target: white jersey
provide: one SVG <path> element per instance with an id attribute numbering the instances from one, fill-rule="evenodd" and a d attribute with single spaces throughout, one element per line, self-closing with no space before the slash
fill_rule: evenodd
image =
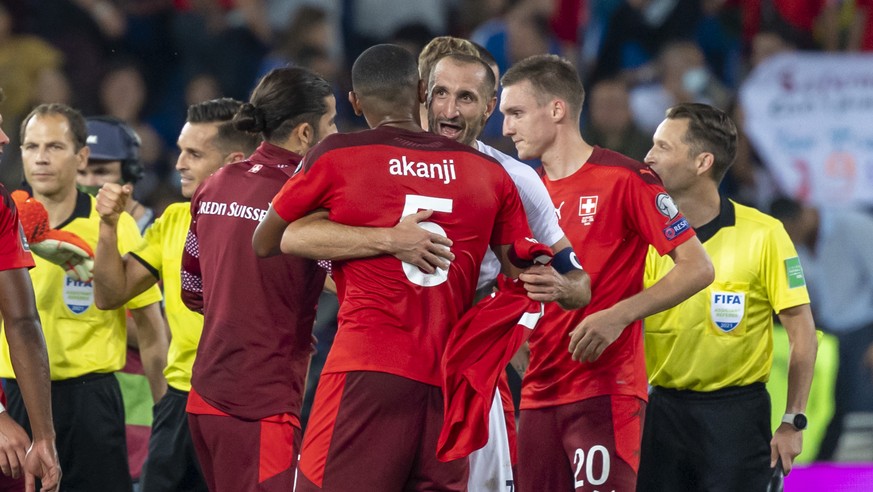
<path id="1" fill-rule="evenodd" d="M 532 233 L 539 242 L 551 246 L 565 235 L 558 224 L 556 212 L 550 197 L 541 179 L 531 167 L 496 149 L 477 140 L 477 149 L 481 152 L 492 157 L 500 162 L 515 184 L 523 204 Z M 477 290 L 482 288 L 495 280 L 500 271 L 499 261 L 492 251 L 488 249 L 480 270 Z"/>

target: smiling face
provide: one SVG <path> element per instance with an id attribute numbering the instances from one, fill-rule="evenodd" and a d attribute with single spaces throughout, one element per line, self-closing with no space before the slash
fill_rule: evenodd
<path id="1" fill-rule="evenodd" d="M 182 195 L 189 199 L 201 182 L 220 168 L 225 162 L 226 156 L 215 143 L 219 123 L 210 122 L 208 123 L 186 123 L 180 133 L 177 143 L 180 153 L 175 166 L 180 175 Z"/>
<path id="2" fill-rule="evenodd" d="M 27 123 L 21 148 L 23 167 L 25 178 L 34 191 L 34 195 L 51 198 L 64 195 L 75 188 L 77 171 L 86 167 L 89 151 L 87 146 L 77 150 L 69 123 L 65 116 L 58 114 L 33 115 Z"/>
<path id="3" fill-rule="evenodd" d="M 500 111 L 504 114 L 503 134 L 512 139 L 520 159 L 531 159 L 540 158 L 548 147 L 554 142 L 556 131 L 556 126 L 550 115 L 548 104 L 542 104 L 536 97 L 530 81 L 525 80 L 503 88 L 500 105 Z"/>
<path id="4" fill-rule="evenodd" d="M 491 86 L 486 80 L 485 67 L 470 63 L 464 63 L 448 58 L 443 58 L 434 66 L 428 100 L 428 125 L 431 132 L 448 137 L 466 145 L 473 146 L 495 106 L 495 100 L 491 95 Z"/>

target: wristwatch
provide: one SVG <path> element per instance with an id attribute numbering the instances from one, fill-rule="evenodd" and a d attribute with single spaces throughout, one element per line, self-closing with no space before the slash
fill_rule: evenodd
<path id="1" fill-rule="evenodd" d="M 782 419 L 782 423 L 787 423 L 793 426 L 797 430 L 803 430 L 807 428 L 808 424 L 808 419 L 804 413 L 785 413 Z"/>

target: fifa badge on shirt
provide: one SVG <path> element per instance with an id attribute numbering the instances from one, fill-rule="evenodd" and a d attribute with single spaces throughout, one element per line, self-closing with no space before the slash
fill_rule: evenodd
<path id="1" fill-rule="evenodd" d="M 717 328 L 726 333 L 735 329 L 743 319 L 745 302 L 745 293 L 727 292 L 711 291 L 711 317 Z"/>
<path id="2" fill-rule="evenodd" d="M 581 218 L 581 223 L 586 226 L 587 226 L 593 223 L 596 212 L 598 200 L 598 196 L 580 196 L 579 215 Z"/>

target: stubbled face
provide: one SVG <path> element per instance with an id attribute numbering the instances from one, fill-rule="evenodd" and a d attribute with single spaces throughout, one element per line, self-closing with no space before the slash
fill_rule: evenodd
<path id="1" fill-rule="evenodd" d="M 665 119 L 657 128 L 653 137 L 653 146 L 645 157 L 645 161 L 662 179 L 665 189 L 671 194 L 676 194 L 691 186 L 697 177 L 695 162 L 690 146 L 682 141 L 688 129 L 688 119 Z"/>
<path id="2" fill-rule="evenodd" d="M 180 133 L 177 142 L 180 153 L 175 167 L 180 174 L 181 190 L 183 197 L 190 198 L 201 182 L 220 168 L 225 162 L 226 154 L 214 143 L 218 132 L 218 123 L 209 122 L 207 123 L 186 123 Z"/>
<path id="3" fill-rule="evenodd" d="M 548 147 L 555 141 L 556 127 L 550 116 L 548 105 L 540 103 L 537 99 L 531 83 L 526 80 L 503 88 L 500 104 L 500 111 L 504 114 L 503 134 L 512 139 L 520 159 L 533 159 L 540 158 Z"/>
<path id="4" fill-rule="evenodd" d="M 21 148 L 24 174 L 26 180 L 33 190 L 35 195 L 47 197 L 54 197 L 68 192 L 75 187 L 77 171 L 87 166 L 88 148 L 83 147 L 77 151 L 73 135 L 66 117 L 58 114 L 34 115 L 27 123 Z"/>
<path id="5" fill-rule="evenodd" d="M 122 183 L 121 161 L 111 161 L 95 162 L 91 161 L 84 169 L 77 170 L 77 183 L 79 187 L 89 192 L 94 191 L 94 194 L 104 183 Z"/>
<path id="6" fill-rule="evenodd" d="M 486 122 L 493 108 L 493 99 L 483 90 L 486 86 L 485 67 L 467 63 L 460 63 L 443 57 L 434 67 L 428 101 L 428 123 L 429 131 L 450 138 L 466 145 L 474 145 Z"/>
<path id="7" fill-rule="evenodd" d="M 336 104 L 335 97 L 331 95 L 325 98 L 325 102 L 327 105 L 327 110 L 324 115 L 323 114 L 319 120 L 318 135 L 318 141 L 332 134 L 337 133 L 336 120 Z M 319 142 L 315 141 L 312 145 L 313 146 Z"/>

